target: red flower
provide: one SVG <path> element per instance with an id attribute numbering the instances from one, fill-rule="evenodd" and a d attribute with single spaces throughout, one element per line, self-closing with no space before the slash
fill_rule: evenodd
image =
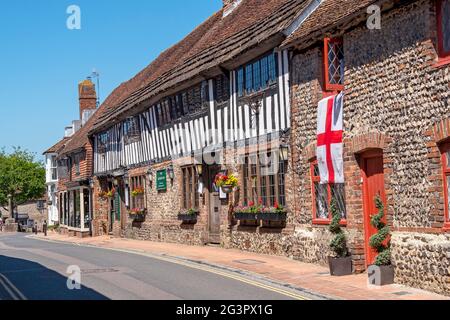
<path id="1" fill-rule="evenodd" d="M 254 206 L 254 202 L 252 201 L 250 201 L 249 204 L 250 207 Z"/>

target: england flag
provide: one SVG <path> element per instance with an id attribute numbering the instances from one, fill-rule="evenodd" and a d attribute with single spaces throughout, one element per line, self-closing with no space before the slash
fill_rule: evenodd
<path id="1" fill-rule="evenodd" d="M 321 180 L 321 184 L 325 184 L 344 183 L 343 147 L 343 109 L 344 95 L 342 92 L 341 94 L 325 98 L 319 102 L 318 109 L 317 144 L 317 157 Z"/>

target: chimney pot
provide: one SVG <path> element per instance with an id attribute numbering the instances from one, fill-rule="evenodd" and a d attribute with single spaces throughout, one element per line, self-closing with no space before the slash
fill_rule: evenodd
<path id="1" fill-rule="evenodd" d="M 78 87 L 79 91 L 79 104 L 80 118 L 78 119 L 82 120 L 84 112 L 87 110 L 96 110 L 97 106 L 97 98 L 96 89 L 94 83 L 89 79 L 87 79 L 81 82 L 80 82 Z"/>

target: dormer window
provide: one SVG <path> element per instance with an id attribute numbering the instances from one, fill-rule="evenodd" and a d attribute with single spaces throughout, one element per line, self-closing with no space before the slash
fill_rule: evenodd
<path id="1" fill-rule="evenodd" d="M 324 85 L 325 91 L 342 91 L 344 88 L 344 73 L 345 69 L 344 58 L 344 51 L 343 42 L 342 38 L 324 38 Z"/>
<path id="2" fill-rule="evenodd" d="M 108 132 L 103 132 L 105 133 L 101 133 L 98 137 L 98 141 L 97 152 L 101 154 L 104 153 L 102 154 L 106 153 L 107 149 L 108 139 L 109 141 L 109 136 Z"/>
<path id="3" fill-rule="evenodd" d="M 124 136 L 125 142 L 126 144 L 130 144 L 140 140 L 140 127 L 139 118 L 136 116 L 132 117 L 129 117 L 124 123 Z"/>
<path id="4" fill-rule="evenodd" d="M 237 71 L 237 92 L 239 97 L 257 92 L 265 89 L 277 81 L 277 65 L 276 61 L 277 53 L 272 53 L 241 67 Z"/>

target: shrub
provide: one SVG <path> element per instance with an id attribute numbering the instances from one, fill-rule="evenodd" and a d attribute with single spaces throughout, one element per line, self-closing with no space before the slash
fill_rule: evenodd
<path id="1" fill-rule="evenodd" d="M 348 256 L 348 250 L 346 242 L 346 238 L 344 233 L 340 225 L 340 220 L 341 222 L 342 217 L 337 207 L 336 200 L 332 199 L 330 207 L 332 215 L 332 220 L 329 229 L 331 233 L 335 235 L 335 236 L 331 242 L 330 245 L 331 250 L 334 252 L 336 257 L 341 258 Z"/>
<path id="2" fill-rule="evenodd" d="M 379 231 L 370 238 L 369 244 L 372 248 L 376 250 L 378 254 L 375 261 L 375 265 L 380 266 L 390 265 L 391 263 L 390 236 L 390 229 L 383 221 L 384 216 L 385 214 L 384 209 L 384 205 L 380 197 L 378 195 L 375 201 L 375 205 L 378 210 L 378 214 L 371 218 L 371 225 Z"/>

